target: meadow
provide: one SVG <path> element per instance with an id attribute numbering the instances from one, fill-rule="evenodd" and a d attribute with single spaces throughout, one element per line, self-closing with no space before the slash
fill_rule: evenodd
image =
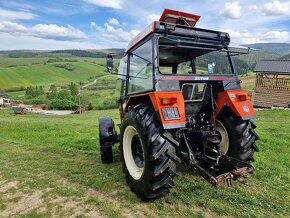
<path id="1" fill-rule="evenodd" d="M 223 186 L 218 188 L 211 187 L 201 176 L 181 166 L 177 166 L 180 176 L 175 179 L 176 187 L 165 197 L 146 203 L 142 202 L 131 192 L 126 183 L 121 168 L 117 146 L 114 147 L 114 163 L 107 165 L 101 164 L 98 137 L 98 116 L 105 115 L 111 116 L 118 123 L 118 110 L 91 111 L 81 115 L 51 116 L 28 114 L 21 116 L 14 116 L 11 110 L 0 110 L 0 217 L 46 217 L 50 216 L 59 217 L 87 217 L 91 216 L 104 217 L 213 217 L 221 216 L 228 217 L 289 217 L 290 211 L 290 178 L 289 169 L 290 165 L 289 152 L 290 133 L 289 135 L 290 110 L 258 111 L 258 116 L 255 122 L 258 126 L 257 131 L 261 138 L 258 142 L 260 152 L 255 155 L 256 174 L 249 176 L 247 185 L 236 182 L 230 187 Z"/>
<path id="2" fill-rule="evenodd" d="M 76 83 L 78 87 L 82 83 L 81 98 L 86 99 L 86 104 L 91 104 L 96 109 L 101 109 L 116 108 L 116 101 L 118 98 L 120 91 L 116 87 L 116 76 L 110 74 L 106 71 L 104 58 L 99 58 L 77 57 L 66 54 L 42 54 L 41 56 L 33 57 L 10 57 L 6 55 L 0 55 L 0 91 L 3 90 L 13 99 L 21 100 L 27 104 L 37 104 L 33 102 L 48 104 L 50 100 L 46 99 L 46 95 L 34 97 L 25 96 L 26 87 L 42 86 L 45 92 L 48 93 L 51 84 L 55 85 L 59 91 L 62 90 L 68 90 L 68 86 L 71 82 Z"/>
<path id="3" fill-rule="evenodd" d="M 107 75 L 106 70 L 104 66 L 104 58 L 89 58 L 67 57 L 56 56 L 54 57 L 46 57 L 24 58 L 13 58 L 0 56 L 0 85 L 1 89 L 7 89 L 12 88 L 32 86 L 38 85 L 51 85 L 49 84 L 64 85 L 73 82 L 77 83 L 81 82 L 85 82 L 89 80 L 89 78 L 95 77 L 99 77 Z M 61 65 L 67 64 L 72 67 L 73 70 L 69 70 L 61 67 Z"/>

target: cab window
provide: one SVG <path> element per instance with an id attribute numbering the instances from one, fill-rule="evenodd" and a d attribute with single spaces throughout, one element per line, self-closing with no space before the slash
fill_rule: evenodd
<path id="1" fill-rule="evenodd" d="M 140 92 L 153 89 L 153 76 L 152 55 L 152 40 L 150 40 L 145 43 L 130 53 L 130 67 L 129 74 L 128 93 Z"/>
<path id="2" fill-rule="evenodd" d="M 123 57 L 120 61 L 118 73 L 117 86 L 118 89 L 120 90 L 121 96 L 125 95 L 125 86 L 126 82 L 127 68 L 127 59 L 128 59 L 126 55 L 125 57 Z"/>

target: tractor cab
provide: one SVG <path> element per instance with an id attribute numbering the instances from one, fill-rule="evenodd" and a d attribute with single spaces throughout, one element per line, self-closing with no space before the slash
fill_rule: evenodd
<path id="1" fill-rule="evenodd" d="M 125 103 L 121 109 L 125 110 L 124 106 L 129 106 L 132 99 L 135 102 L 134 98 L 139 94 L 156 92 L 172 92 L 172 99 L 177 98 L 183 98 L 184 106 L 184 111 L 177 111 L 182 116 L 187 117 L 198 114 L 202 111 L 206 112 L 211 92 L 215 99 L 217 93 L 227 90 L 241 90 L 240 83 L 237 77 L 237 73 L 233 61 L 232 56 L 237 55 L 240 51 L 234 51 L 229 47 L 230 39 L 228 33 L 204 29 L 194 28 L 200 16 L 172 10 L 165 9 L 159 20 L 152 23 L 129 43 L 124 55 L 121 59 L 118 71 L 118 80 L 121 84 L 121 95 L 120 102 Z M 173 123 L 170 118 L 162 120 L 164 129 L 174 128 L 177 126 L 185 126 L 185 122 L 174 125 L 165 125 Z M 108 71 L 112 72 L 114 68 L 113 63 L 113 56 L 109 54 L 107 60 Z M 159 109 L 153 103 L 154 109 Z M 174 124 L 178 123 L 174 117 Z M 178 91 L 183 95 L 179 97 Z M 149 96 L 144 95 L 144 100 Z M 241 94 L 247 95 L 246 91 Z M 161 118 L 165 114 L 160 114 Z M 162 113 L 160 109 L 158 113 Z"/>
<path id="2" fill-rule="evenodd" d="M 112 162 L 112 145 L 120 141 L 121 158 L 126 179 L 131 189 L 141 198 L 150 199 L 161 196 L 168 190 L 168 186 L 175 174 L 175 162 L 184 163 L 193 168 L 215 187 L 225 180 L 239 179 L 247 173 L 254 173 L 254 168 L 250 163 L 253 159 L 254 152 L 258 150 L 254 142 L 259 139 L 254 131 L 255 125 L 251 120 L 256 115 L 247 92 L 241 88 L 232 56 L 247 53 L 229 47 L 230 37 L 228 33 L 212 30 L 197 28 L 195 26 L 201 16 L 173 10 L 165 9 L 159 20 L 152 23 L 131 41 L 120 60 L 118 71 L 114 66 L 113 54 L 107 54 L 107 71 L 116 74 L 121 88 L 119 104 L 121 122 L 120 127 L 120 136 L 116 133 L 112 119 L 108 117 L 100 117 L 100 143 L 102 160 L 105 164 Z"/>

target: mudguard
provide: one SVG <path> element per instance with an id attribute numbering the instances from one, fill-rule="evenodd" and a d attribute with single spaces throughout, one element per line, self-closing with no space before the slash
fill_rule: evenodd
<path id="1" fill-rule="evenodd" d="M 172 91 L 168 92 L 151 92 L 130 96 L 126 103 L 124 104 L 123 109 L 124 110 L 131 105 L 135 105 L 139 103 L 143 103 L 145 104 L 152 105 L 159 119 L 162 124 L 164 129 L 172 129 L 181 128 L 185 127 L 185 108 L 184 99 L 181 91 Z M 167 120 L 165 118 L 163 113 L 162 111 L 166 108 L 178 108 L 178 112 L 179 116 L 177 119 Z M 175 103 L 168 105 L 162 105 L 161 101 L 162 99 L 163 98 L 176 98 L 177 101 Z"/>
<path id="2" fill-rule="evenodd" d="M 240 117 L 244 120 L 248 120 L 252 119 L 256 117 L 256 113 L 254 109 L 247 91 L 243 90 L 228 90 L 218 93 L 216 101 L 216 108 L 214 112 L 214 116 L 217 117 L 219 113 L 224 106 L 228 106 L 229 107 L 234 111 L 236 115 Z M 238 97 L 243 95 L 247 95 L 246 99 L 242 100 L 238 99 L 240 98 Z"/>
<path id="3" fill-rule="evenodd" d="M 109 145 L 107 146 L 111 146 L 114 144 L 118 142 L 118 137 L 114 127 L 114 123 L 111 117 L 105 116 L 100 116 L 99 119 L 99 136 L 100 144 L 104 146 Z"/>

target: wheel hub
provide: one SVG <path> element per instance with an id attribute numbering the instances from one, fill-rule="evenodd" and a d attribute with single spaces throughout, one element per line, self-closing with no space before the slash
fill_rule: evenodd
<path id="1" fill-rule="evenodd" d="M 126 128 L 123 135 L 123 150 L 124 160 L 128 171 L 132 177 L 136 180 L 140 179 L 143 174 L 145 165 L 144 156 L 144 151 L 142 142 L 139 136 L 137 130 L 132 126 L 130 125 L 126 127 Z"/>
<path id="2" fill-rule="evenodd" d="M 135 162 L 136 165 L 140 168 L 144 167 L 144 155 L 140 139 L 138 135 L 134 135 L 132 139 L 132 145 L 131 143 L 132 148 L 132 152 L 133 158 Z"/>
<path id="3" fill-rule="evenodd" d="M 227 151 L 228 153 L 229 145 L 229 139 L 227 131 L 223 124 L 218 120 L 215 121 L 215 126 L 218 136 L 218 140 L 219 138 L 220 142 L 219 146 L 223 155 L 226 155 Z"/>

